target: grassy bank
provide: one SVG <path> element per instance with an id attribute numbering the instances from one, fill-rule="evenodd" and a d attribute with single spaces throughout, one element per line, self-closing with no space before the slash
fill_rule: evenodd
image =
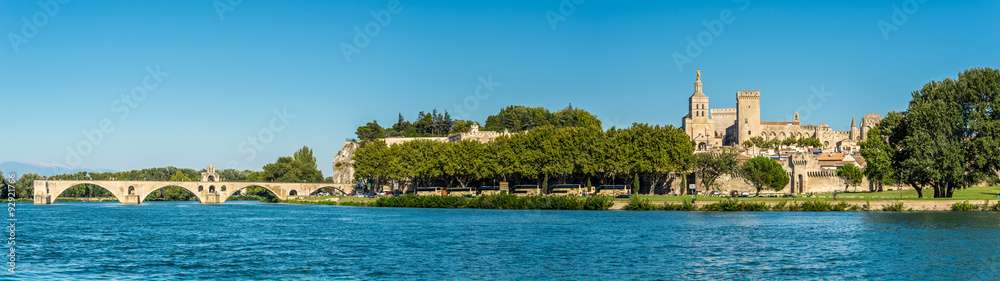
<path id="1" fill-rule="evenodd" d="M 596 196 L 582 197 L 548 196 L 520 196 L 505 194 L 501 195 L 485 195 L 473 198 L 453 196 L 418 196 L 408 195 L 396 197 L 383 197 L 373 200 L 342 200 L 338 202 L 334 201 L 306 200 L 283 200 L 279 203 L 306 204 L 339 205 L 377 207 L 431 208 L 458 208 L 481 209 L 523 209 L 546 210 L 607 210 L 613 205 L 611 197 Z"/>
<path id="2" fill-rule="evenodd" d="M 653 203 L 647 199 L 637 198 L 631 198 L 622 210 L 642 211 L 648 210 L 683 211 L 798 211 L 815 212 L 838 211 L 913 211 L 902 202 L 897 202 L 886 204 L 873 204 L 869 202 L 864 202 L 857 204 L 852 204 L 845 201 L 825 201 L 813 200 L 768 202 L 731 198 L 699 206 L 687 201 L 676 203 L 667 202 L 660 204 Z"/>
<path id="3" fill-rule="evenodd" d="M 1000 198 L 992 197 L 1000 192 L 1000 186 L 981 186 L 979 187 L 972 187 L 955 191 L 952 198 L 929 198 L 933 196 L 933 190 L 923 190 L 924 198 L 918 198 L 915 190 L 899 190 L 875 192 L 847 192 L 837 194 L 836 200 L 858 201 L 881 200 L 991 200 L 998 200 Z M 743 201 L 826 201 L 833 200 L 834 196 L 832 192 L 826 193 L 818 193 L 813 197 L 784 198 L 780 197 L 745 197 L 739 199 Z M 647 196 L 641 195 L 638 197 L 654 201 L 690 201 L 693 196 L 663 196 L 659 195 Z M 723 201 L 728 199 L 728 197 L 697 196 L 697 201 Z M 627 201 L 630 199 L 615 199 L 618 201 Z"/>

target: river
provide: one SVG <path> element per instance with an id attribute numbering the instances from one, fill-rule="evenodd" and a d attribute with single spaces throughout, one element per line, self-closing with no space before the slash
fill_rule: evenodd
<path id="1" fill-rule="evenodd" d="M 89 279 L 150 280 L 200 279 L 369 280 L 466 280 L 501 279 L 505 280 L 750 279 L 783 280 L 836 279 L 945 279 L 1000 280 L 1000 212 L 931 212 L 909 213 L 859 212 L 692 212 L 550 211 L 382 208 L 231 202 L 216 204 L 146 202 L 140 205 L 123 205 L 116 203 L 63 203 L 37 206 L 30 204 L 17 204 L 17 273 L 2 276 L 23 279 Z"/>

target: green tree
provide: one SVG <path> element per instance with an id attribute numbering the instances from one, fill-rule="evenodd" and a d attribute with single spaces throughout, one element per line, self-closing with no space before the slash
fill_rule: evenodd
<path id="1" fill-rule="evenodd" d="M 754 187 L 757 195 L 765 188 L 777 191 L 781 190 L 789 183 L 790 179 L 788 175 L 776 161 L 770 158 L 763 156 L 757 156 L 746 161 L 740 168 L 740 175 Z"/>
<path id="2" fill-rule="evenodd" d="M 478 122 L 475 122 L 467 120 L 455 120 L 454 124 L 451 128 L 449 132 L 450 134 L 463 133 L 468 132 L 473 124 L 477 124 L 478 126 Z"/>
<path id="3" fill-rule="evenodd" d="M 717 190 L 716 179 L 723 175 L 735 175 L 739 166 L 738 153 L 732 150 L 726 150 L 718 152 L 698 153 L 693 155 L 691 160 L 692 164 L 692 168 L 695 174 L 705 188 L 711 190 Z"/>
<path id="4" fill-rule="evenodd" d="M 819 148 L 823 147 L 823 144 L 817 139 L 815 138 L 810 137 L 806 138 L 801 138 L 797 140 L 796 139 L 797 146 L 802 147 L 812 147 Z"/>
<path id="5" fill-rule="evenodd" d="M 861 148 L 860 153 L 868 163 L 864 170 L 864 174 L 878 191 L 882 191 L 884 186 L 894 184 L 897 173 L 893 160 L 896 149 L 892 147 L 886 142 L 886 138 L 882 133 L 878 126 L 869 130 L 866 140 L 858 144 Z"/>
<path id="6" fill-rule="evenodd" d="M 317 169 L 316 161 L 311 149 L 305 146 L 295 152 L 292 157 L 279 157 L 276 162 L 268 164 L 263 167 L 265 180 L 277 182 L 303 182 L 318 183 L 323 181 L 322 173 Z"/>
<path id="7" fill-rule="evenodd" d="M 844 165 L 836 170 L 836 174 L 841 180 L 845 185 L 845 193 L 848 188 L 852 186 L 856 187 L 861 184 L 864 176 L 862 170 L 857 166 L 852 163 L 849 163 Z"/>
<path id="8" fill-rule="evenodd" d="M 951 197 L 955 190 L 988 181 L 996 181 L 1000 165 L 1000 117 L 995 111 L 1000 105 L 1000 71 L 989 68 L 974 68 L 960 73 L 958 79 L 947 78 L 941 81 L 931 81 L 918 91 L 913 92 L 913 97 L 906 112 L 902 113 L 902 119 L 893 129 L 887 132 L 889 145 L 899 147 L 896 160 L 899 164 L 903 181 L 919 190 L 926 186 L 934 189 L 934 197 Z"/>
<path id="9" fill-rule="evenodd" d="M 385 133 L 383 128 L 376 121 L 372 121 L 363 126 L 359 126 L 356 131 L 356 135 L 361 142 L 369 142 L 375 139 L 381 138 L 385 138 Z"/>

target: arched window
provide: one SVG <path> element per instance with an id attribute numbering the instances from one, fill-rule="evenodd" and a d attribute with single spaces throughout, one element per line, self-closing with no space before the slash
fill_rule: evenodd
<path id="1" fill-rule="evenodd" d="M 128 189 L 128 195 L 133 195 L 134 193 L 134 186 L 129 186 Z"/>
<path id="2" fill-rule="evenodd" d="M 297 191 L 295 190 L 291 190 L 289 193 L 290 196 L 295 196 L 297 195 Z"/>
<path id="3" fill-rule="evenodd" d="M 198 187 L 198 192 L 202 192 L 204 189 L 204 187 L 200 185 Z"/>

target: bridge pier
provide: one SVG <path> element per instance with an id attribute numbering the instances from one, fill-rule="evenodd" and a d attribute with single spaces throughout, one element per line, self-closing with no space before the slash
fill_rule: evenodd
<path id="1" fill-rule="evenodd" d="M 34 204 L 38 205 L 41 204 L 52 204 L 51 196 L 45 195 L 35 195 L 34 198 Z"/>
<path id="2" fill-rule="evenodd" d="M 203 197 L 203 201 L 200 203 L 213 204 L 217 204 L 222 203 L 222 199 L 220 195 L 219 194 L 215 194 L 209 193 L 210 194 L 205 194 Z"/>
<path id="3" fill-rule="evenodd" d="M 123 200 L 119 203 L 124 204 L 140 204 L 140 200 L 139 196 L 134 194 L 129 194 L 131 195 L 125 195 Z"/>

